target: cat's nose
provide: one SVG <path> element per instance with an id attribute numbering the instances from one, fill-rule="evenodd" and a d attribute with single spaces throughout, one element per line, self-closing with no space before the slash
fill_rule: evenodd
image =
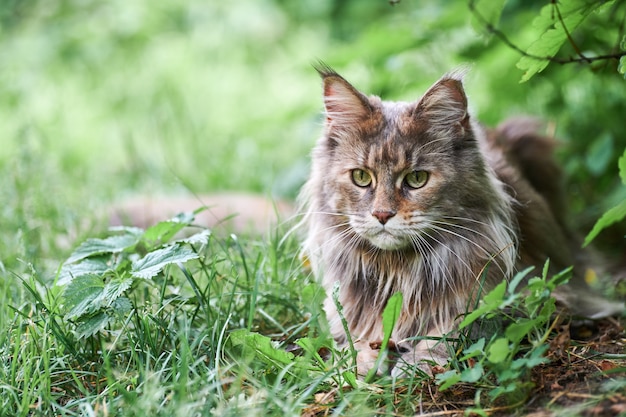
<path id="1" fill-rule="evenodd" d="M 388 222 L 389 219 L 396 215 L 396 211 L 394 210 L 376 210 L 372 212 L 372 216 L 376 217 L 381 224 L 384 225 Z"/>

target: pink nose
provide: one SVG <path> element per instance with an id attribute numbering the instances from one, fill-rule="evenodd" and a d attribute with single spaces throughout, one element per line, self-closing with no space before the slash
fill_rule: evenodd
<path id="1" fill-rule="evenodd" d="M 388 210 L 376 210 L 372 212 L 372 215 L 377 218 L 379 222 L 383 225 L 387 223 L 389 219 L 396 215 L 396 211 Z"/>

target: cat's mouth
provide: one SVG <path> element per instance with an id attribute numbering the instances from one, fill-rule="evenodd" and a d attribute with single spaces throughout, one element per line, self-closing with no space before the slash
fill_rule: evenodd
<path id="1" fill-rule="evenodd" d="M 386 228 L 382 228 L 378 230 L 370 232 L 366 237 L 369 242 L 374 246 L 380 249 L 385 250 L 396 250 L 405 248 L 407 246 L 407 242 L 405 238 L 396 235 L 392 232 Z"/>

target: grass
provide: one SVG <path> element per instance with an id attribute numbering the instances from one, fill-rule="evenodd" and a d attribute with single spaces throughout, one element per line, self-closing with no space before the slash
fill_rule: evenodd
<path id="1" fill-rule="evenodd" d="M 594 333 L 563 342 L 571 332 L 559 324 L 548 334 L 547 362 L 533 366 L 519 383 L 532 382 L 520 406 L 487 396 L 498 382 L 487 357 L 473 356 L 470 341 L 455 346 L 461 356 L 450 367 L 458 383 L 443 391 L 444 375 L 435 380 L 419 375 L 404 381 L 383 377 L 364 382 L 355 378 L 351 352 L 335 350 L 326 333 L 319 288 L 299 261 L 297 237 L 284 238 L 284 229 L 262 236 L 212 235 L 205 243 L 180 244 L 199 256 L 184 263 L 171 262 L 148 278 L 132 277 L 132 260 L 163 248 L 143 243 L 125 249 L 120 269 L 91 279 L 92 286 L 74 287 L 74 299 L 59 282 L 62 265 L 86 239 L 109 237 L 104 213 L 108 206 L 133 194 L 179 194 L 229 189 L 293 198 L 307 173 L 308 154 L 321 128 L 319 79 L 309 64 L 320 57 L 336 67 L 362 89 L 394 98 L 414 99 L 438 76 L 459 63 L 476 60 L 469 96 L 484 120 L 493 122 L 510 113 L 532 111 L 559 118 L 566 141 L 566 170 L 578 181 L 575 196 L 607 194 L 606 201 L 577 210 L 592 224 L 604 207 L 615 205 L 623 195 L 611 188 L 613 160 L 620 149 L 621 118 L 623 81 L 569 68 L 521 87 L 513 70 L 517 56 L 487 44 L 463 20 L 466 7 L 428 3 L 424 13 L 416 13 L 409 1 L 392 8 L 375 3 L 333 12 L 332 2 L 243 1 L 238 3 L 164 0 L 156 7 L 148 0 L 103 2 L 70 0 L 66 2 L 8 2 L 1 5 L 0 110 L 2 114 L 0 164 L 0 416 L 269 415 L 462 415 L 466 410 L 497 415 L 552 411 L 562 415 L 602 413 L 624 404 L 624 333 L 616 323 L 604 322 Z M 95 298 L 100 284 L 130 285 L 115 299 Z M 601 140 L 610 145 L 586 157 L 588 140 L 601 124 Z M 568 112 L 562 112 L 564 99 L 553 85 L 561 85 L 577 99 L 567 103 Z M 475 363 L 481 363 L 486 372 L 470 383 Z M 597 99 L 599 90 L 613 106 L 609 112 Z M 533 351 L 526 339 L 520 345 L 522 355 Z M 593 165 L 596 177 L 585 176 L 585 166 Z M 87 295 L 101 304 L 79 304 Z"/>
<path id="2" fill-rule="evenodd" d="M 566 324 L 552 318 L 554 304 L 548 293 L 562 278 L 532 280 L 526 296 L 500 285 L 463 325 L 468 326 L 479 316 L 503 316 L 512 308 L 521 310 L 529 319 L 514 322 L 491 338 L 452 341 L 452 349 L 461 352 L 448 371 L 436 374 L 436 379 L 418 372 L 403 380 L 380 375 L 364 381 L 357 378 L 351 351 L 337 349 L 329 338 L 322 308 L 323 292 L 297 260 L 298 242 L 293 236 L 284 240 L 282 231 L 260 240 L 218 235 L 201 230 L 193 238 L 170 240 L 181 224 L 163 222 L 142 233 L 134 229 L 111 232 L 103 240 L 91 238 L 76 248 L 63 268 L 101 261 L 107 270 L 73 268 L 69 283 L 43 286 L 35 270 L 29 277 L 13 275 L 13 287 L 21 293 L 22 305 L 8 304 L 3 311 L 5 330 L 1 336 L 0 407 L 5 415 L 95 415 L 99 416 L 180 415 L 413 415 L 462 415 L 469 410 L 476 414 L 510 415 L 530 410 L 523 405 L 533 398 L 537 403 L 532 410 L 558 400 L 557 392 L 545 391 L 545 378 L 556 379 L 549 389 L 558 390 L 559 375 L 583 370 L 588 395 L 582 410 L 624 403 L 618 392 L 625 383 L 626 359 L 618 340 L 624 337 L 623 328 L 607 326 L 592 341 L 565 343 L 561 339 L 570 333 Z M 383 320 L 393 325 L 393 307 Z M 564 415 L 572 415 L 571 402 Z M 597 351 L 591 355 L 579 346 Z"/>

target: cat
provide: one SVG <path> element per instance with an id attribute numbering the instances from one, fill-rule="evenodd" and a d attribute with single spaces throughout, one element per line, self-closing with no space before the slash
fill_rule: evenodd
<path id="1" fill-rule="evenodd" d="M 348 342 L 332 293 L 338 282 L 338 300 L 356 350 L 360 375 L 370 370 L 378 353 L 376 346 L 382 338 L 382 312 L 391 294 L 402 292 L 404 301 L 392 338 L 402 355 L 392 373 L 403 375 L 407 364 L 431 372 L 431 364 L 443 365 L 450 359 L 446 347 L 436 340 L 454 331 L 458 321 L 480 295 L 527 266 L 542 267 L 548 258 L 552 274 L 574 264 L 574 273 L 568 285 L 558 290 L 555 297 L 575 315 L 597 318 L 624 311 L 624 304 L 609 302 L 591 292 L 584 279 L 586 265 L 579 242 L 565 224 L 560 169 L 551 156 L 555 141 L 537 134 L 537 124 L 527 119 L 513 119 L 492 130 L 482 127 L 469 113 L 463 82 L 464 70 L 445 74 L 417 102 L 391 102 L 363 94 L 330 67 L 323 64 L 315 66 L 322 79 L 325 115 L 324 130 L 312 153 L 311 173 L 298 198 L 304 232 L 303 253 L 328 294 L 324 306 L 334 339 L 341 346 Z"/>

